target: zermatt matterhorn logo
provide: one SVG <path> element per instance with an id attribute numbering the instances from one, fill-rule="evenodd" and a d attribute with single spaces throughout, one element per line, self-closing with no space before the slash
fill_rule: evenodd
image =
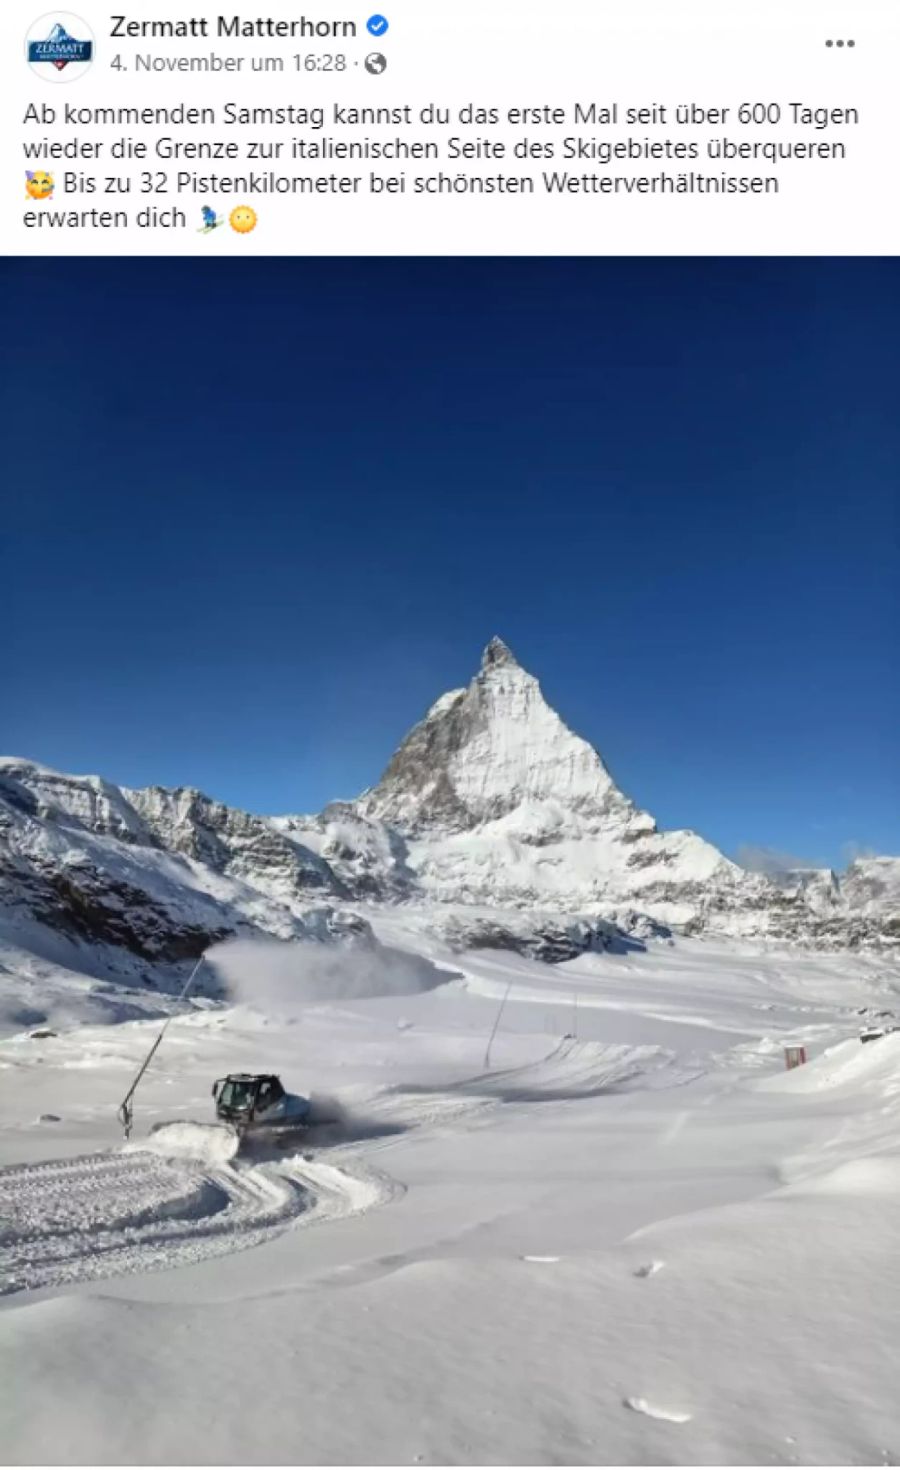
<path id="1" fill-rule="evenodd" d="M 89 69 L 94 57 L 94 39 L 89 27 L 80 17 L 70 13 L 52 13 L 41 17 L 31 26 L 26 39 L 26 58 L 31 69 L 45 80 L 56 82 L 69 82 L 77 79 Z"/>

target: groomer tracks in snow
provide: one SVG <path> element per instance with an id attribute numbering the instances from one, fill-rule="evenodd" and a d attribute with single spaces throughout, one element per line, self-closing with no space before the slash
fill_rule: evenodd
<path id="1" fill-rule="evenodd" d="M 673 1054 L 655 1046 L 605 1045 L 564 1037 L 545 1054 L 526 1063 L 430 1085 L 400 1085 L 367 1097 L 362 1113 L 336 1124 L 336 1136 L 314 1156 L 232 1157 L 233 1140 L 224 1128 L 182 1121 L 168 1124 L 142 1142 L 108 1152 L 0 1169 L 0 1296 L 116 1275 L 182 1266 L 263 1243 L 291 1226 L 365 1212 L 404 1192 L 404 1186 L 372 1168 L 358 1154 L 379 1151 L 410 1130 L 465 1126 L 476 1118 L 486 1121 L 510 1104 L 524 1107 L 577 1102 L 632 1086 L 678 1086 L 690 1077 L 675 1065 Z"/>
<path id="2" fill-rule="evenodd" d="M 356 1166 L 292 1159 L 248 1167 L 166 1158 L 152 1150 L 134 1149 L 0 1170 L 0 1295 L 121 1274 L 174 1267 L 257 1245 L 296 1222 L 360 1213 L 389 1199 L 395 1188 L 378 1174 Z"/>

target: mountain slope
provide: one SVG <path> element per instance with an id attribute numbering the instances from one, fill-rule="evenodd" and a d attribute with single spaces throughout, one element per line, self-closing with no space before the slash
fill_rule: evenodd
<path id="1" fill-rule="evenodd" d="M 761 885 L 693 832 L 660 833 L 651 815 L 640 810 L 619 790 L 594 747 L 570 730 L 544 700 L 537 680 L 520 666 L 507 646 L 497 637 L 486 648 L 480 671 L 467 688 L 441 697 L 398 749 L 379 784 L 358 801 L 360 815 L 398 828 L 409 841 L 409 863 L 428 895 L 443 901 L 528 905 L 546 903 L 572 910 L 601 903 L 653 905 L 660 917 L 685 923 L 717 896 L 758 893 Z"/>
<path id="2" fill-rule="evenodd" d="M 495 637 L 485 651 L 480 671 L 467 688 L 443 695 L 401 744 L 378 786 L 359 801 L 361 811 L 410 833 L 464 831 L 518 814 L 536 838 L 556 832 L 563 817 L 576 821 L 578 831 L 653 829 L 652 820 L 633 806 L 616 787 L 596 750 L 569 730 L 544 699 L 537 680 L 525 671 L 502 641 Z"/>
<path id="3" fill-rule="evenodd" d="M 192 790 L 126 791 L 96 777 L 63 775 L 28 761 L 0 759 L 0 943 L 99 978 L 109 976 L 165 988 L 177 984 L 178 971 L 215 941 L 240 934 L 267 934 L 283 939 L 338 935 L 367 930 L 365 922 L 335 906 L 348 892 L 324 860 L 274 829 L 266 820 L 223 806 Z"/>
<path id="4" fill-rule="evenodd" d="M 876 873 L 854 863 L 843 885 L 832 873 L 812 885 L 804 880 L 777 883 L 741 868 L 692 831 L 664 832 L 618 788 L 597 751 L 572 731 L 546 703 L 537 680 L 522 668 L 506 644 L 496 637 L 486 647 L 480 670 L 467 688 L 443 694 L 401 744 L 380 781 L 355 804 L 362 820 L 385 824 L 406 839 L 408 867 L 423 893 L 437 902 L 601 914 L 633 927 L 635 911 L 692 933 L 708 929 L 746 936 L 780 938 L 816 944 L 849 945 L 898 938 L 898 860 L 886 858 Z"/>
<path id="5" fill-rule="evenodd" d="M 165 988 L 177 980 L 178 970 L 216 939 L 236 934 L 331 938 L 368 934 L 368 923 L 345 905 L 413 904 L 452 947 L 501 945 L 546 958 L 565 958 L 587 947 L 646 940 L 669 928 L 837 948 L 900 943 L 900 859 L 861 859 L 843 876 L 810 872 L 773 879 L 744 871 L 692 831 L 664 832 L 618 788 L 594 747 L 569 730 L 504 643 L 493 639 L 471 684 L 441 696 L 398 748 L 380 782 L 354 802 L 333 803 L 317 816 L 260 817 L 227 806 L 189 788 L 122 789 L 98 777 L 65 775 L 24 760 L 0 759 L 0 943 L 55 960 L 91 975 L 112 975 Z"/>

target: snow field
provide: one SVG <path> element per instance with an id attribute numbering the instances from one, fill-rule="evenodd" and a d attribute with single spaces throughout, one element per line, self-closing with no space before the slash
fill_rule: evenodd
<path id="1" fill-rule="evenodd" d="M 33 1158 L 35 1148 L 77 1155 L 16 1175 L 32 1201 L 14 1222 L 5 1202 L 0 1253 L 20 1249 L 16 1269 L 33 1273 L 0 1301 L 0 1457 L 29 1462 L 97 1463 L 875 1464 L 900 1459 L 894 1364 L 900 1229 L 894 1208 L 900 1052 L 892 1039 L 860 1047 L 854 1010 L 890 993 L 891 973 L 866 962 L 849 976 L 832 956 L 763 956 L 748 949 L 683 944 L 552 968 L 498 953 L 457 957 L 462 978 L 421 993 L 302 1006 L 291 1021 L 246 1009 L 196 1011 L 174 1021 L 136 1113 L 144 1149 L 97 1154 L 115 1142 L 114 1108 L 155 1026 L 133 1023 L 0 1043 L 0 1159 Z M 341 1127 L 306 1157 L 163 1158 L 152 1123 L 211 1118 L 210 1079 L 249 1065 L 281 1072 L 285 1084 L 339 1100 Z M 384 919 L 395 942 L 444 965 L 448 956 L 401 914 Z M 782 1070 L 785 1039 L 807 1043 L 812 1061 L 792 1074 Z M 486 1068 L 485 1045 L 507 987 L 509 993 Z M 85 1223 L 66 1236 L 66 1196 Z M 77 1175 L 91 1144 L 100 1169 Z M 34 1119 L 52 1109 L 62 1122 L 38 1126 Z"/>
<path id="2" fill-rule="evenodd" d="M 153 1148 L 0 1170 L 0 1296 L 122 1274 L 169 1269 L 260 1244 L 304 1217 L 307 1222 L 343 1217 L 388 1201 L 398 1188 L 369 1169 L 297 1159 L 243 1168 L 163 1159 Z"/>

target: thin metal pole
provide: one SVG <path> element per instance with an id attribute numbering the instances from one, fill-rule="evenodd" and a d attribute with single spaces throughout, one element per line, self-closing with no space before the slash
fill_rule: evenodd
<path id="1" fill-rule="evenodd" d="M 485 1069 L 489 1069 L 491 1047 L 497 1031 L 502 1014 L 504 1008 L 512 986 L 512 980 L 509 980 L 495 1018 L 493 1026 L 488 1042 L 485 1055 L 484 1062 Z"/>
<path id="2" fill-rule="evenodd" d="M 123 1126 L 126 1140 L 131 1136 L 133 1115 L 132 1099 L 140 1082 L 148 1068 L 174 1015 L 174 1010 L 166 1019 L 136 1075 L 116 1115 Z M 184 1000 L 205 957 L 205 951 L 197 961 L 176 1001 L 176 1005 Z"/>

